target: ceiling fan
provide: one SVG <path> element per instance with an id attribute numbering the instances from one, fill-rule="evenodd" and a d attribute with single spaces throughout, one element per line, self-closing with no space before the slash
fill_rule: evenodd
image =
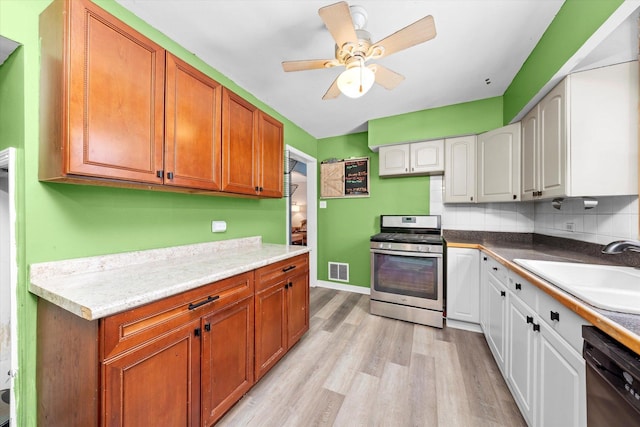
<path id="1" fill-rule="evenodd" d="M 381 58 L 432 39 L 436 36 L 434 18 L 429 15 L 375 43 L 371 43 L 371 36 L 365 29 L 368 15 L 362 6 L 350 6 L 343 1 L 319 9 L 318 13 L 336 42 L 335 51 L 335 59 L 326 59 L 287 61 L 282 62 L 283 69 L 287 72 L 327 68 L 342 66 L 346 68 L 333 82 L 323 97 L 324 100 L 336 98 L 342 93 L 353 98 L 357 98 L 365 94 L 375 82 L 387 89 L 393 89 L 404 80 L 404 76 L 378 64 L 365 65 L 367 60 Z"/>

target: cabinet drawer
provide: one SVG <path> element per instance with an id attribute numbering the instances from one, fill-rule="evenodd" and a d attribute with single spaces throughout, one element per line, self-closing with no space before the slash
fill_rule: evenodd
<path id="1" fill-rule="evenodd" d="M 274 283 L 289 275 L 290 275 L 308 271 L 308 254 L 304 254 L 269 265 L 256 270 L 256 292 L 258 292 L 265 289 Z"/>
<path id="2" fill-rule="evenodd" d="M 581 326 L 590 324 L 587 321 L 552 297 L 540 290 L 539 299 L 539 308 L 538 313 L 542 319 L 546 323 L 572 346 L 577 352 L 582 352 L 583 340 L 581 334 Z"/>
<path id="3" fill-rule="evenodd" d="M 538 295 L 542 292 L 535 286 L 520 276 L 516 273 L 510 271 L 508 279 L 508 288 L 513 294 L 517 296 L 534 311 L 538 311 Z"/>
<path id="4" fill-rule="evenodd" d="M 503 284 L 507 285 L 508 269 L 493 258 L 487 255 L 487 271 L 494 276 Z"/>
<path id="5" fill-rule="evenodd" d="M 135 308 L 106 318 L 101 321 L 101 360 L 105 360 L 157 337 L 205 314 L 212 313 L 253 295 L 254 289 L 253 272 L 247 272 L 170 297 Z"/>

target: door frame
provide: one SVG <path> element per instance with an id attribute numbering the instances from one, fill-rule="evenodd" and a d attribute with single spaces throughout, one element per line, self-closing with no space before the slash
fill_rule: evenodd
<path id="1" fill-rule="evenodd" d="M 309 266 L 310 286 L 315 287 L 317 282 L 317 190 L 317 159 L 287 144 L 285 150 L 289 152 L 289 158 L 296 160 L 305 164 L 307 169 L 307 246 L 310 250 L 309 261 Z M 291 227 L 291 212 L 289 201 L 286 205 L 286 215 L 285 242 L 289 243 L 289 238 Z"/>
<path id="2" fill-rule="evenodd" d="M 17 311 L 17 287 L 18 267 L 17 263 L 16 220 L 16 149 L 12 147 L 0 151 L 0 167 L 8 169 L 8 239 L 3 238 L 0 244 L 4 245 L 8 245 L 9 263 L 9 280 L 10 304 L 10 333 L 11 337 L 10 342 L 11 349 L 10 356 L 10 369 L 9 373 L 10 381 L 10 424 L 14 425 L 17 419 L 16 406 L 15 385 L 15 381 L 18 370 L 18 335 L 17 324 L 18 320 Z"/>

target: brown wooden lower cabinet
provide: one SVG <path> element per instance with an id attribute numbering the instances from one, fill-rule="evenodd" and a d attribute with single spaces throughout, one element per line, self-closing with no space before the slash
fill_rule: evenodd
<path id="1" fill-rule="evenodd" d="M 255 348 L 256 381 L 269 371 L 302 336 L 309 329 L 309 311 L 308 255 L 303 255 L 264 267 L 256 271 L 256 311 L 255 332 L 256 350 Z"/>
<path id="2" fill-rule="evenodd" d="M 37 372 L 38 425 L 69 427 L 116 426 L 210 426 L 223 416 L 253 385 L 308 329 L 308 255 L 304 254 L 286 261 L 235 276 L 95 321 L 88 321 L 42 299 L 38 301 Z M 284 284 L 270 295 L 268 288 L 256 293 L 255 282 L 271 267 L 272 274 L 290 267 L 277 282 Z M 263 355 L 269 352 L 277 353 L 264 368 L 259 369 L 259 348 Z M 262 345 L 268 341 L 285 343 L 281 349 Z"/>
<path id="3" fill-rule="evenodd" d="M 200 320 L 194 320 L 159 338 L 102 364 L 103 392 L 103 426 L 198 426 L 200 404 L 200 339 L 193 333 L 200 325 Z"/>

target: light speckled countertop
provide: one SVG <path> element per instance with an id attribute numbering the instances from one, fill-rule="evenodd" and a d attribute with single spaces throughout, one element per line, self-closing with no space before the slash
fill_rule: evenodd
<path id="1" fill-rule="evenodd" d="M 261 237 L 246 238 L 125 253 L 34 264 L 30 265 L 30 292 L 87 320 L 95 320 L 210 283 L 308 252 L 309 248 L 302 246 L 292 246 L 262 243 Z"/>

